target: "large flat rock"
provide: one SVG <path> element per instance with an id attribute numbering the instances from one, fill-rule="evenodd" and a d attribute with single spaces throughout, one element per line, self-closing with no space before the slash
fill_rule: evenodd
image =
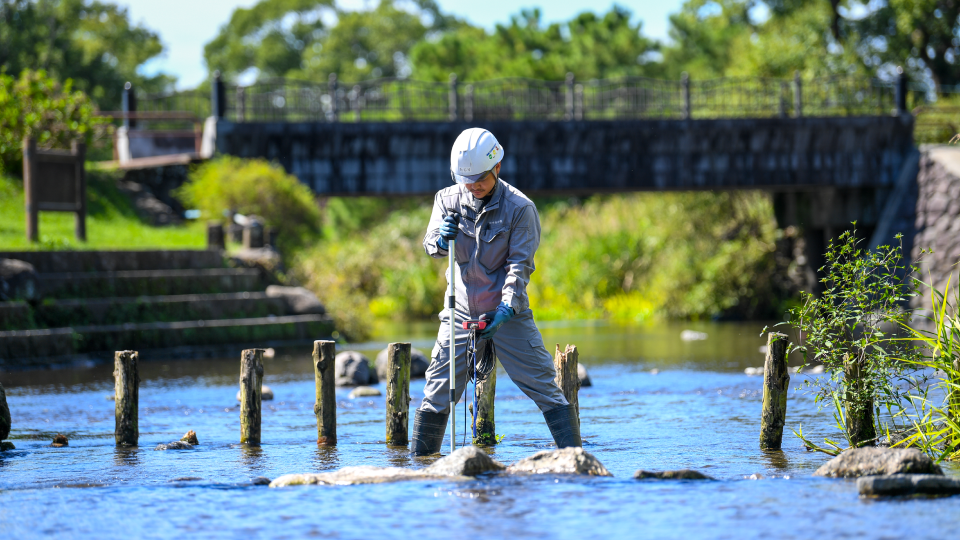
<path id="1" fill-rule="evenodd" d="M 941 468 L 928 456 L 914 448 L 888 448 L 867 447 L 847 450 L 823 465 L 814 472 L 814 476 L 836 477 L 849 478 L 867 476 L 901 474 L 922 474 L 943 475 Z"/>
<path id="2" fill-rule="evenodd" d="M 960 479 L 947 477 L 939 475 L 915 474 L 898 474 L 896 475 L 870 476 L 859 478 L 857 482 L 858 490 L 861 496 L 870 497 L 921 495 L 935 496 L 952 495 L 960 494 Z"/>
<path id="3" fill-rule="evenodd" d="M 389 467 L 385 468 L 369 466 L 346 467 L 336 471 L 321 473 L 308 473 L 284 475 L 270 482 L 270 487 L 283 487 L 297 485 L 344 485 L 373 484 L 409 480 L 468 480 L 482 473 L 504 470 L 504 466 L 491 458 L 481 450 L 471 445 L 457 450 L 424 469 L 416 470 L 397 467 Z"/>
<path id="4" fill-rule="evenodd" d="M 579 447 L 572 447 L 548 451 L 542 451 L 515 463 L 507 468 L 507 473 L 544 474 L 574 474 L 596 476 L 612 476 L 597 458 Z"/>

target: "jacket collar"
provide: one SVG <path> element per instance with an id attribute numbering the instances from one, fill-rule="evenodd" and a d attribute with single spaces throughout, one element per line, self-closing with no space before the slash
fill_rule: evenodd
<path id="1" fill-rule="evenodd" d="M 467 214 L 472 216 L 476 213 L 473 206 L 474 197 L 462 184 L 458 184 L 460 190 L 459 203 L 461 207 L 461 214 Z M 502 179 L 498 179 L 497 183 L 497 187 L 490 201 L 484 207 L 484 211 L 493 210 L 499 206 L 506 190 L 505 184 Z"/>

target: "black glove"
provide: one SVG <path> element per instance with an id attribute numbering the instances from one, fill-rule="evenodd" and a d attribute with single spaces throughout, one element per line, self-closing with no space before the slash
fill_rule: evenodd
<path id="1" fill-rule="evenodd" d="M 439 247 L 444 250 L 448 250 L 449 246 L 448 241 L 455 240 L 459 231 L 458 227 L 459 223 L 460 215 L 456 213 L 445 216 L 444 221 L 439 227 L 440 237 L 437 241 Z"/>

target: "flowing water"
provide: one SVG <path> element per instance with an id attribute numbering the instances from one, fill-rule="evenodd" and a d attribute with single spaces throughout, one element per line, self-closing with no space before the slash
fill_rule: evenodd
<path id="1" fill-rule="evenodd" d="M 256 449 L 239 446 L 238 359 L 142 362 L 140 396 L 140 448 L 115 449 L 112 366 L 0 374 L 12 412 L 14 451 L 0 453 L 0 530 L 5 538 L 27 538 L 51 533 L 63 537 L 133 538 L 196 534 L 205 537 L 337 538 L 416 537 L 420 539 L 460 537 L 553 538 L 902 538 L 945 537 L 960 519 L 960 498 L 887 500 L 860 500 L 855 482 L 811 477 L 828 456 L 806 452 L 789 430 L 799 426 L 816 440 L 839 436 L 829 411 L 818 412 L 810 397 L 791 391 L 783 452 L 764 454 L 758 448 L 762 377 L 744 375 L 744 368 L 763 365 L 761 323 L 692 323 L 629 327 L 597 323 L 541 324 L 546 344 L 576 343 L 594 385 L 579 392 L 584 446 L 614 474 L 614 478 L 492 476 L 470 481 L 418 481 L 359 486 L 303 486 L 275 489 L 249 483 L 255 477 L 330 470 L 353 465 L 422 467 L 429 463 L 384 445 L 384 397 L 348 399 L 349 389 L 338 389 L 338 447 L 318 450 L 313 412 L 314 382 L 309 351 L 282 351 L 265 363 L 264 381 L 277 396 L 263 405 L 263 445 Z M 539 410 L 501 372 L 497 387 L 496 426 L 505 439 L 491 452 L 495 459 L 507 464 L 553 445 Z M 436 324 L 381 327 L 377 342 L 345 347 L 373 356 L 390 341 L 409 341 L 429 355 Z M 633 471 L 694 468 L 716 478 L 715 482 L 632 480 Z M 192 451 L 153 451 L 157 444 L 176 440 L 189 429 L 196 430 L 201 444 Z M 679 334 L 686 329 L 707 333 L 704 340 L 682 341 Z M 54 433 L 67 434 L 68 448 L 49 447 Z M 413 408 L 420 402 L 424 381 L 412 381 Z M 793 375 L 791 386 L 797 386 L 806 375 Z"/>

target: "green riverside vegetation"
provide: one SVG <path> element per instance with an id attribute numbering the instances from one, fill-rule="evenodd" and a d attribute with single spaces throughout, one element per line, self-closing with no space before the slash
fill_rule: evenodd
<path id="1" fill-rule="evenodd" d="M 660 317 L 702 318 L 724 316 L 751 318 L 780 317 L 790 299 L 787 290 L 778 288 L 774 274 L 788 270 L 777 265 L 776 244 L 783 232 L 777 229 L 768 197 L 762 193 L 741 192 L 737 193 L 648 193 L 569 199 L 537 200 L 543 231 L 529 292 L 538 320 L 601 319 L 641 322 Z M 442 309 L 446 259 L 430 259 L 421 247 L 433 199 L 417 199 L 333 198 L 326 202 L 323 240 L 294 254 L 290 277 L 314 290 L 337 319 L 339 329 L 355 339 L 364 337 L 372 319 L 430 318 Z"/>

